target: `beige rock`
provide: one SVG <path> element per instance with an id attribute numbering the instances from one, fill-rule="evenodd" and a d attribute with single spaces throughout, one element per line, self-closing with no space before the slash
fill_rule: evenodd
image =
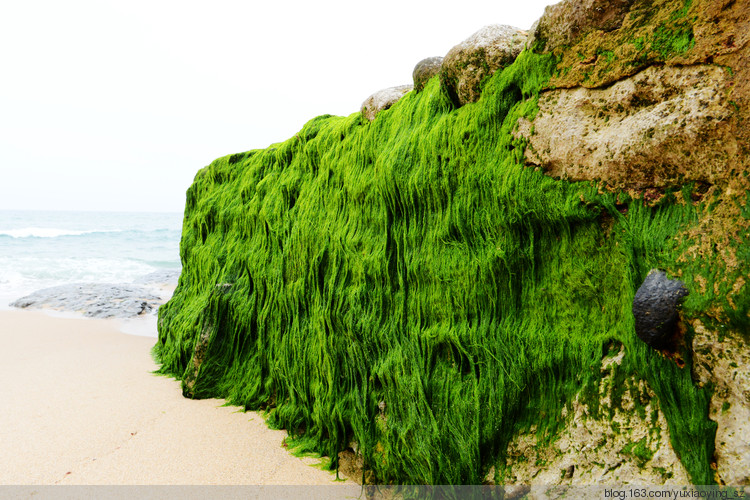
<path id="1" fill-rule="evenodd" d="M 507 484 L 531 485 L 532 492 L 553 486 L 564 486 L 644 484 L 674 486 L 690 484 L 687 473 L 671 447 L 667 422 L 659 407 L 655 395 L 646 382 L 629 379 L 627 383 L 631 390 L 625 391 L 621 404 L 613 408 L 611 401 L 614 375 L 623 358 L 624 349 L 618 355 L 604 360 L 602 367 L 603 378 L 600 383 L 599 416 L 595 418 L 586 404 L 581 402 L 580 396 L 575 399 L 570 409 L 563 412 L 567 423 L 556 439 L 547 446 L 540 445 L 536 428 L 516 436 L 508 446 L 503 480 Z M 642 418 L 634 410 L 634 397 L 646 402 Z M 609 418 L 611 409 L 613 416 Z"/>
<path id="2" fill-rule="evenodd" d="M 708 417 L 717 422 L 715 455 L 718 476 L 725 485 L 750 485 L 750 348 L 736 335 L 721 335 L 706 328 L 698 319 L 692 322 L 695 331 L 692 346 L 694 352 L 693 363 L 694 376 L 701 385 L 709 383 L 713 385 L 713 393 Z"/>
<path id="3" fill-rule="evenodd" d="M 617 189 L 662 187 L 694 181 L 713 183 L 725 173 L 740 148 L 729 121 L 735 111 L 726 92 L 727 70 L 710 64 L 685 67 L 652 66 L 633 76 L 604 89 L 575 88 L 554 90 L 543 93 L 539 100 L 539 112 L 533 122 L 520 119 L 518 133 L 529 140 L 525 154 L 527 164 L 539 166 L 549 175 L 572 180 L 600 180 Z"/>
<path id="4" fill-rule="evenodd" d="M 366 119 L 370 121 L 374 120 L 377 114 L 382 111 L 388 109 L 399 100 L 407 93 L 413 89 L 413 85 L 402 85 L 381 90 L 368 97 L 362 104 L 360 112 Z"/>
<path id="5" fill-rule="evenodd" d="M 507 25 L 490 25 L 484 27 L 462 42 L 451 49 L 443 60 L 440 73 L 441 83 L 456 106 L 462 106 L 468 103 L 477 101 L 481 93 L 481 82 L 496 71 L 507 66 L 512 63 L 523 49 L 527 38 L 527 32 Z"/>

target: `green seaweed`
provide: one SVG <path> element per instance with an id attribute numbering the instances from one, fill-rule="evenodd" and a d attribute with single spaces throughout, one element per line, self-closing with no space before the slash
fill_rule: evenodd
<path id="1" fill-rule="evenodd" d="M 650 382 L 668 421 L 673 444 L 696 484 L 712 483 L 709 465 L 715 428 L 708 418 L 708 390 L 694 386 L 688 368 L 681 369 L 636 339 L 630 307 L 634 293 L 651 267 L 678 271 L 681 246 L 675 236 L 696 222 L 699 208 L 670 199 L 653 208 L 630 198 L 623 207 L 614 194 L 600 192 L 596 185 L 556 180 L 523 165 L 524 141 L 513 136 L 519 117 L 534 118 L 538 94 L 555 70 L 556 58 L 527 52 L 485 82 L 480 101 L 455 109 L 434 77 L 419 94 L 412 91 L 370 123 L 356 113 L 346 117 L 322 116 L 309 121 L 295 137 L 266 149 L 220 158 L 198 173 L 188 192 L 180 251 L 183 269 L 174 297 L 159 310 L 159 338 L 154 350 L 162 371 L 183 380 L 184 394 L 197 398 L 220 397 L 248 409 L 267 409 L 270 424 L 287 430 L 300 449 L 328 455 L 336 468 L 339 453 L 356 440 L 367 467 L 381 483 L 444 484 L 480 484 L 492 466 L 502 463 L 508 440 L 520 429 L 535 425 L 548 440 L 562 424 L 559 411 L 580 391 L 597 401 L 602 356 L 614 342 L 626 346 L 621 376 L 633 374 Z M 686 314 L 700 315 L 701 300 L 686 303 Z"/>

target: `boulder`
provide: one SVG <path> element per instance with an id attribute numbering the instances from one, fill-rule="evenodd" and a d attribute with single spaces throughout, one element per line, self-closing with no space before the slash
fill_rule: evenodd
<path id="1" fill-rule="evenodd" d="M 432 57 L 421 60 L 414 68 L 413 73 L 414 88 L 417 92 L 421 91 L 430 79 L 439 73 L 443 61 L 443 57 Z"/>
<path id="2" fill-rule="evenodd" d="M 652 270 L 648 275 L 636 293 L 633 302 L 632 310 L 635 318 L 635 330 L 639 338 L 652 347 L 657 348 L 669 347 L 669 341 L 673 338 L 679 319 L 678 309 L 682 301 L 689 293 L 681 281 L 669 279 L 663 271 Z"/>
<path id="3" fill-rule="evenodd" d="M 402 85 L 381 90 L 368 97 L 362 104 L 360 112 L 366 119 L 370 121 L 374 120 L 377 114 L 381 111 L 388 109 L 399 100 L 407 93 L 413 89 L 413 85 Z"/>
<path id="4" fill-rule="evenodd" d="M 462 106 L 468 103 L 477 101 L 481 93 L 481 82 L 487 77 L 512 63 L 523 49 L 527 38 L 527 32 L 507 25 L 490 25 L 484 27 L 462 42 L 452 48 L 444 58 L 440 73 L 441 83 L 448 95 L 456 106 Z"/>

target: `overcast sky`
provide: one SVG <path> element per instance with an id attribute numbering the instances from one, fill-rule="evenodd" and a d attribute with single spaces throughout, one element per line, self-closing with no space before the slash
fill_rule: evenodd
<path id="1" fill-rule="evenodd" d="M 0 12 L 0 209 L 159 211 L 182 212 L 185 192 L 197 171 L 219 156 L 259 148 L 290 138 L 312 117 L 326 113 L 345 116 L 358 111 L 363 100 L 378 89 L 410 83 L 413 66 L 424 57 L 439 56 L 487 24 L 510 24 L 527 30 L 551 0 L 457 0 L 450 2 L 392 0 L 367 1 L 276 1 L 68 0 L 3 1 Z"/>

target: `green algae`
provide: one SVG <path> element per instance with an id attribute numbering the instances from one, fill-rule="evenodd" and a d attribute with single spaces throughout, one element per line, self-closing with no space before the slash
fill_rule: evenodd
<path id="1" fill-rule="evenodd" d="M 222 157 L 198 173 L 188 192 L 180 253 L 184 268 L 173 298 L 159 311 L 159 339 L 154 351 L 165 372 L 183 380 L 184 394 L 194 398 L 220 397 L 248 409 L 267 409 L 270 424 L 288 430 L 299 450 L 327 455 L 335 468 L 339 453 L 356 440 L 366 466 L 380 483 L 480 484 L 491 467 L 502 462 L 511 435 L 534 424 L 550 439 L 563 423 L 559 411 L 581 390 L 596 404 L 602 356 L 613 342 L 626 346 L 621 377 L 633 375 L 650 382 L 669 424 L 672 443 L 696 484 L 709 484 L 715 425 L 708 420 L 709 389 L 694 386 L 688 368 L 680 368 L 636 339 L 630 309 L 634 293 L 651 267 L 676 272 L 689 265 L 678 261 L 685 246 L 676 236 L 695 224 L 701 208 L 669 197 L 653 208 L 636 199 L 623 203 L 591 184 L 555 180 L 523 165 L 524 142 L 512 135 L 518 118 L 535 116 L 538 92 L 545 87 L 558 62 L 554 57 L 523 52 L 515 62 L 486 81 L 481 99 L 456 110 L 434 77 L 420 93 L 411 92 L 369 124 L 358 113 L 347 117 L 322 116 L 309 121 L 295 137 L 265 149 Z M 685 315 L 699 316 L 707 299 L 686 302 Z"/>

